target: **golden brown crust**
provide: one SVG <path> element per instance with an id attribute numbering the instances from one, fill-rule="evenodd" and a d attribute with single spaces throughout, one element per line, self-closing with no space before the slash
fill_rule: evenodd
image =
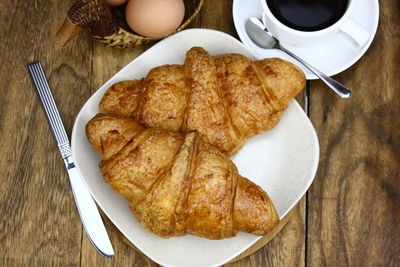
<path id="1" fill-rule="evenodd" d="M 106 159 L 119 151 L 139 132 L 143 131 L 143 127 L 138 124 L 134 121 L 126 117 L 118 116 L 114 116 L 100 113 L 90 120 L 86 127 L 86 134 L 90 142 L 96 150 L 100 155 L 102 159 Z"/>
<path id="2" fill-rule="evenodd" d="M 289 62 L 276 58 L 253 61 L 241 55 L 235 54 L 227 54 L 211 56 L 203 48 L 194 47 L 187 52 L 184 66 L 174 65 L 166 65 L 155 68 L 142 80 L 116 84 L 109 89 L 101 102 L 100 109 L 106 113 L 131 116 L 145 126 L 150 127 L 160 127 L 164 129 L 186 131 L 194 130 L 198 131 L 201 137 L 227 155 L 234 155 L 249 137 L 273 128 L 278 122 L 289 101 L 293 98 L 305 87 L 305 77 L 301 70 Z"/>
<path id="3" fill-rule="evenodd" d="M 180 149 L 173 162 L 169 170 L 160 175 L 148 191 L 146 197 L 143 202 L 137 205 L 131 205 L 131 210 L 147 229 L 156 234 L 163 237 L 176 236 L 182 235 L 186 233 L 187 202 L 187 198 L 189 191 L 189 177 L 191 174 L 191 164 L 194 153 L 195 145 L 197 137 L 194 133 L 189 133 L 185 138 Z"/>
<path id="4" fill-rule="evenodd" d="M 223 92 L 223 96 L 228 107 L 228 111 L 233 123 L 242 136 L 250 137 L 259 133 L 265 130 L 272 129 L 276 121 L 274 118 L 279 110 L 277 100 L 275 96 L 265 90 L 265 86 L 260 79 L 253 62 L 249 59 L 241 55 L 235 54 L 216 55 L 215 59 L 220 86 Z"/>
<path id="5" fill-rule="evenodd" d="M 255 234 L 262 235 L 272 230 L 273 226 L 279 222 L 279 218 L 271 200 L 270 199 L 267 194 L 263 194 L 264 191 L 260 187 L 244 177 L 240 177 L 236 191 L 236 195 L 234 209 L 234 217 L 235 225 L 238 230 Z"/>
<path id="6" fill-rule="evenodd" d="M 155 128 L 139 129 L 135 122 L 127 123 L 126 118 L 109 115 L 98 115 L 88 123 L 87 130 L 88 139 L 96 147 L 100 136 L 107 139 L 107 134 L 111 135 L 114 130 L 121 132 L 135 132 L 132 138 L 118 151 L 111 149 L 115 153 L 100 162 L 100 169 L 106 182 L 117 192 L 128 200 L 131 210 L 146 229 L 162 237 L 180 236 L 186 234 L 191 234 L 211 239 L 220 239 L 235 236 L 239 230 L 262 235 L 271 230 L 278 222 L 276 212 L 272 203 L 266 193 L 259 187 L 247 179 L 240 177 L 233 162 L 222 153 L 207 143 L 195 132 L 189 132 L 185 135 L 176 132 L 163 130 Z M 99 125 L 107 129 L 105 131 Z"/>
<path id="7" fill-rule="evenodd" d="M 236 149 L 237 144 L 243 142 L 243 139 L 237 136 L 232 124 L 231 119 L 227 111 L 222 97 L 222 93 L 219 85 L 216 73 L 215 64 L 211 56 L 203 48 L 193 48 L 186 53 L 185 70 L 189 90 L 188 103 L 186 113 L 184 131 L 196 130 L 205 141 L 211 144 L 218 144 L 218 149 L 224 153 L 229 153 Z"/>
<path id="8" fill-rule="evenodd" d="M 183 118 L 186 107 L 186 98 L 187 92 L 186 79 L 184 73 L 183 66 L 179 65 L 165 65 L 152 69 L 144 79 L 144 87 L 145 89 L 141 95 L 139 108 L 135 113 L 137 117 L 137 121 L 149 127 L 161 127 L 167 130 L 171 130 L 176 131 L 180 130 L 183 123 Z"/>
<path id="9" fill-rule="evenodd" d="M 195 168 L 190 178 L 191 182 L 190 193 L 188 199 L 188 215 L 187 226 L 188 232 L 199 236 L 211 239 L 220 239 L 236 235 L 237 231 L 234 227 L 232 207 L 234 203 L 238 174 L 236 166 L 219 151 L 200 139 L 198 146 Z"/>
<path id="10" fill-rule="evenodd" d="M 135 194 L 137 190 L 142 191 L 147 191 L 158 176 L 168 169 L 169 169 L 173 159 L 181 146 L 182 138 L 178 133 L 170 133 L 159 129 L 149 128 L 141 132 L 116 154 L 106 160 L 101 161 L 99 166 L 105 180 L 120 194 L 129 200 L 134 201 L 139 198 L 132 194 L 132 188 L 135 188 Z"/>
<path id="11" fill-rule="evenodd" d="M 125 116 L 134 116 L 134 112 L 138 106 L 140 95 L 144 92 L 143 80 L 131 80 L 119 82 L 111 86 L 107 91 L 103 97 L 99 105 L 100 109 L 103 113 L 110 114 Z"/>
<path id="12" fill-rule="evenodd" d="M 305 86 L 306 79 L 304 73 L 295 65 L 281 59 L 277 58 L 262 59 L 264 60 L 255 61 L 254 63 L 260 75 L 259 75 L 266 89 L 272 92 L 280 103 L 281 110 L 282 109 L 286 108 L 289 101 L 295 97 Z"/>

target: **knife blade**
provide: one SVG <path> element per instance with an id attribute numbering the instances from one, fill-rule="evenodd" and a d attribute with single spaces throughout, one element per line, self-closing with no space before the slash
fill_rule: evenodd
<path id="1" fill-rule="evenodd" d="M 53 97 L 46 77 L 40 62 L 36 60 L 35 62 L 28 64 L 28 69 L 43 106 L 56 141 L 67 170 L 76 206 L 86 233 L 92 244 L 101 255 L 108 257 L 114 256 L 113 248 L 108 235 L 96 205 L 93 199 L 81 178 L 75 166 L 72 156 L 72 152 L 68 138 Z"/>

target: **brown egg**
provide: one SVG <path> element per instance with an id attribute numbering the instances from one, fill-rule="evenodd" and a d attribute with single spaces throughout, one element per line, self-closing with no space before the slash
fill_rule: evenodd
<path id="1" fill-rule="evenodd" d="M 130 0 L 126 6 L 125 15 L 127 23 L 132 30 L 141 35 L 151 37 L 161 37 L 171 33 L 178 28 L 184 18 L 185 8 L 183 0 Z"/>
<path id="2" fill-rule="evenodd" d="M 128 0 L 106 0 L 107 3 L 112 6 L 117 6 L 125 4 Z"/>

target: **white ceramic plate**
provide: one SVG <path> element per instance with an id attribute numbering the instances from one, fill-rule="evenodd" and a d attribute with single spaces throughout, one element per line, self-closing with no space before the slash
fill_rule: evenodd
<path id="1" fill-rule="evenodd" d="M 131 213 L 128 207 L 127 201 L 114 192 L 104 181 L 98 168 L 99 158 L 94 150 L 88 142 L 85 133 L 85 126 L 88 121 L 99 112 L 98 104 L 108 87 L 119 81 L 143 77 L 153 67 L 165 64 L 183 63 L 186 51 L 193 46 L 201 46 L 213 54 L 233 52 L 242 54 L 251 58 L 255 58 L 239 41 L 224 33 L 216 31 L 203 29 L 190 29 L 178 33 L 158 43 L 131 62 L 103 85 L 86 103 L 77 116 L 72 133 L 72 150 L 76 166 L 93 197 L 104 212 L 115 225 L 133 244 L 154 261 L 165 266 L 218 266 L 230 260 L 254 244 L 260 237 L 250 234 L 240 233 L 235 237 L 223 240 L 214 241 L 196 237 L 191 235 L 167 239 L 160 238 L 144 229 L 137 221 Z M 233 159 L 238 167 L 240 174 L 250 179 L 262 187 L 269 195 L 274 203 L 281 218 L 290 211 L 305 193 L 311 184 L 317 169 L 319 157 L 319 144 L 314 128 L 297 102 L 293 100 L 284 114 L 281 121 L 275 129 L 250 139 L 237 155 Z"/>
<path id="2" fill-rule="evenodd" d="M 329 39 L 320 45 L 316 47 L 307 48 L 290 46 L 285 47 L 321 71 L 330 76 L 340 73 L 350 67 L 360 59 L 371 45 L 377 29 L 379 18 L 379 7 L 378 0 L 357 0 L 359 2 L 351 15 L 352 19 L 369 32 L 370 38 L 366 44 L 360 49 L 356 48 L 351 40 L 342 33 L 338 34 L 336 38 Z M 307 79 L 318 79 L 315 75 L 305 68 L 302 64 L 278 49 L 264 49 L 259 47 L 253 43 L 245 31 L 245 21 L 251 17 L 256 17 L 260 18 L 263 11 L 260 0 L 234 0 L 233 7 L 233 17 L 236 30 L 242 42 L 254 53 L 257 58 L 272 57 L 278 57 L 292 62 L 302 68 L 306 75 Z"/>

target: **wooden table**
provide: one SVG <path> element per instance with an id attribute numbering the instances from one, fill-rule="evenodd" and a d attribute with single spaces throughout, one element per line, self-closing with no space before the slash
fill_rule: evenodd
<path id="1" fill-rule="evenodd" d="M 118 70 L 150 46 L 121 50 L 106 47 L 92 40 L 87 31 L 58 51 L 53 50 L 54 35 L 73 1 L 40 0 L 32 1 L 0 0 L 1 89 L 0 110 L 1 159 L 0 164 L 0 266 L 156 266 L 151 260 L 127 246 L 113 229 L 109 231 L 116 255 L 112 260 L 99 256 L 85 235 L 74 204 L 67 176 L 43 112 L 27 72 L 26 63 L 40 59 L 46 71 L 68 133 L 71 133 L 73 122 L 79 110 L 92 93 Z M 372 46 L 359 62 L 335 78 L 352 88 L 354 93 L 349 100 L 341 100 L 318 81 L 311 82 L 311 108 L 310 117 L 319 137 L 321 150 L 318 174 L 306 197 L 302 199 L 289 223 L 271 242 L 254 254 L 229 266 L 400 266 L 400 19 L 400 6 L 397 0 L 380 0 L 381 9 L 379 29 Z M 190 26 L 217 29 L 237 37 L 232 20 L 232 2 L 228 0 L 206 1 L 203 11 Z M 303 95 L 297 98 L 302 103 Z"/>

